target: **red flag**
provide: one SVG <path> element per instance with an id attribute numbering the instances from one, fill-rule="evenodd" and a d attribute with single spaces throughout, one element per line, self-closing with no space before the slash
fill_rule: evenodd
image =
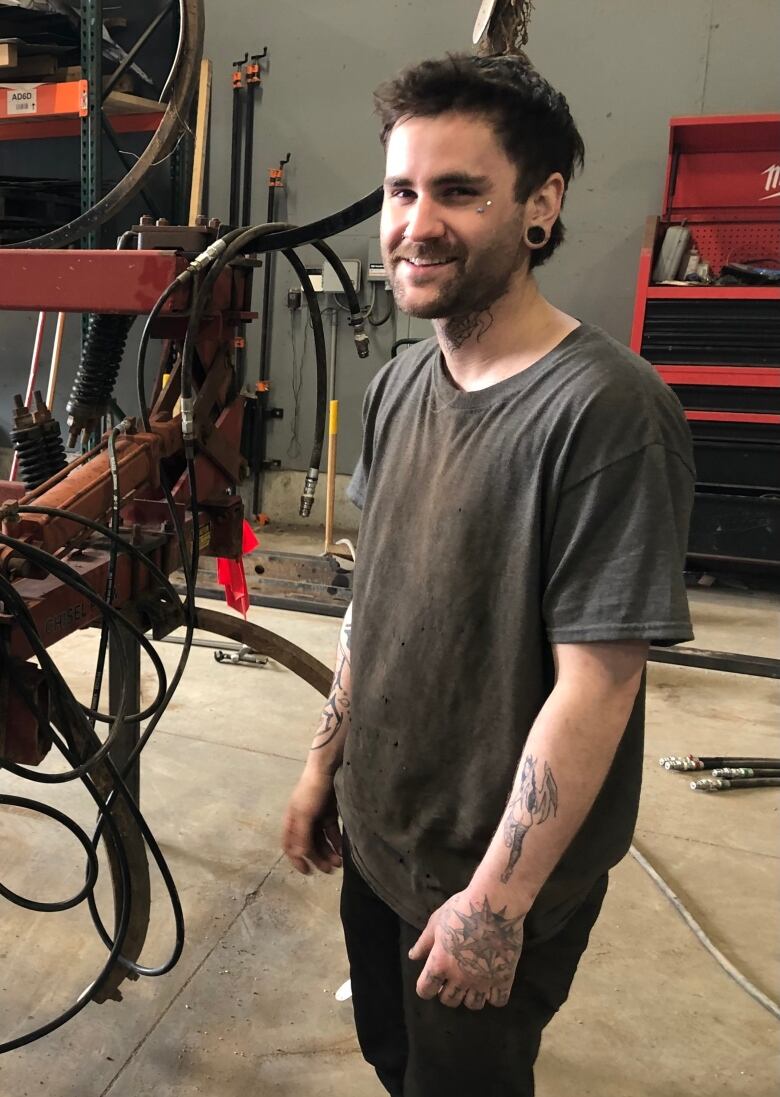
<path id="1" fill-rule="evenodd" d="M 243 561 L 243 556 L 235 558 L 217 558 L 217 580 L 224 587 L 227 604 L 242 614 L 246 619 L 250 603 Z M 242 554 L 246 554 L 252 551 L 258 546 L 259 542 L 248 522 L 243 520 Z"/>

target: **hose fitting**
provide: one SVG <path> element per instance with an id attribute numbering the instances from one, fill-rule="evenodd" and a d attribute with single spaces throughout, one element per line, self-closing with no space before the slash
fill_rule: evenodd
<path id="1" fill-rule="evenodd" d="M 354 340 L 358 355 L 362 359 L 368 358 L 370 352 L 370 342 L 364 328 L 364 317 L 360 314 L 351 314 L 349 322 L 354 331 Z"/>
<path id="2" fill-rule="evenodd" d="M 181 410 L 181 425 L 183 438 L 185 442 L 193 442 L 195 437 L 194 424 L 194 398 L 190 397 L 182 397 L 180 402 Z"/>
<path id="3" fill-rule="evenodd" d="M 319 477 L 319 470 L 312 467 L 308 471 L 304 484 L 304 488 L 300 501 L 299 515 L 302 517 L 310 517 L 314 501 L 317 484 Z"/>
<path id="4" fill-rule="evenodd" d="M 731 785 L 730 781 L 721 779 L 704 778 L 691 782 L 690 786 L 692 790 L 711 792 L 716 792 L 729 789 Z"/>
<path id="5" fill-rule="evenodd" d="M 177 277 L 176 282 L 180 284 L 185 284 L 189 282 L 193 276 L 205 267 L 208 266 L 224 252 L 227 247 L 227 240 L 223 237 L 214 242 L 195 258 L 183 272 Z"/>

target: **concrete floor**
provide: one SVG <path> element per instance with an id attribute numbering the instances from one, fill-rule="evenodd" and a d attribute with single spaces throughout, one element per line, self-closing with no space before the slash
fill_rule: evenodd
<path id="1" fill-rule="evenodd" d="M 69 1025 L 27 1049 L 0 1058 L 0 1097 L 267 1097 L 374 1097 L 383 1093 L 357 1051 L 349 1003 L 338 1004 L 333 994 L 347 974 L 337 915 L 338 879 L 301 879 L 280 858 L 277 838 L 281 813 L 306 753 L 321 702 L 312 690 L 278 666 L 260 670 L 216 665 L 210 651 L 195 649 L 183 687 L 143 759 L 142 794 L 145 812 L 172 865 L 184 902 L 188 938 L 184 956 L 173 974 L 128 985 L 123 1003 L 89 1007 Z M 639 867 L 630 858 L 619 866 L 568 1005 L 548 1029 L 538 1068 L 538 1097 L 685 1097 L 696 1094 L 765 1097 L 775 1093 L 779 1026 L 717 967 Z M 770 995 L 780 997 L 776 934 L 780 793 L 774 790 L 707 796 L 688 791 L 688 777 L 660 770 L 658 755 L 692 750 L 778 754 L 776 715 L 780 684 L 770 680 L 653 665 L 650 680 L 645 787 L 636 839 L 730 958 Z M 84 911 L 39 916 L 0 902 L 0 1040 L 45 1020 L 70 1003 L 99 968 L 101 953 Z M 71 841 L 57 829 L 25 812 L 0 811 L 3 882 L 19 891 L 50 899 L 75 892 L 82 869 Z M 692 592 L 698 646 L 778 656 L 779 597 L 713 590 Z M 334 654 L 338 620 L 255 609 L 252 616 L 329 662 Z M 56 650 L 70 681 L 86 691 L 95 645 L 95 635 L 87 632 Z M 162 899 L 156 907 L 146 962 L 159 962 L 167 951 L 172 929 Z M 87 824 L 93 813 L 78 788 L 58 788 L 49 799 Z M 173 667 L 179 649 L 161 645 L 166 664 Z M 18 782 L 3 774 L 0 790 L 18 790 Z"/>

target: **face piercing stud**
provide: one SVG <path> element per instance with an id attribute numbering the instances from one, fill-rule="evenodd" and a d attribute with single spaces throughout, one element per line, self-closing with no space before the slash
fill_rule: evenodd
<path id="1" fill-rule="evenodd" d="M 492 206 L 492 200 L 487 200 L 484 206 L 477 207 L 476 212 L 479 214 L 483 214 L 486 212 L 486 208 Z"/>

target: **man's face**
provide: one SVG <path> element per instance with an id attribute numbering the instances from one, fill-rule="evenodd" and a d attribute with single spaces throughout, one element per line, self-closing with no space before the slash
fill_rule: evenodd
<path id="1" fill-rule="evenodd" d="M 475 116 L 451 112 L 432 118 L 413 118 L 397 123 L 388 139 L 384 204 L 381 221 L 381 240 L 384 263 L 398 306 L 415 317 L 438 319 L 483 310 L 506 293 L 513 276 L 521 269 L 527 253 L 522 241 L 524 208 L 516 200 L 517 170 L 502 149 L 489 122 Z"/>

